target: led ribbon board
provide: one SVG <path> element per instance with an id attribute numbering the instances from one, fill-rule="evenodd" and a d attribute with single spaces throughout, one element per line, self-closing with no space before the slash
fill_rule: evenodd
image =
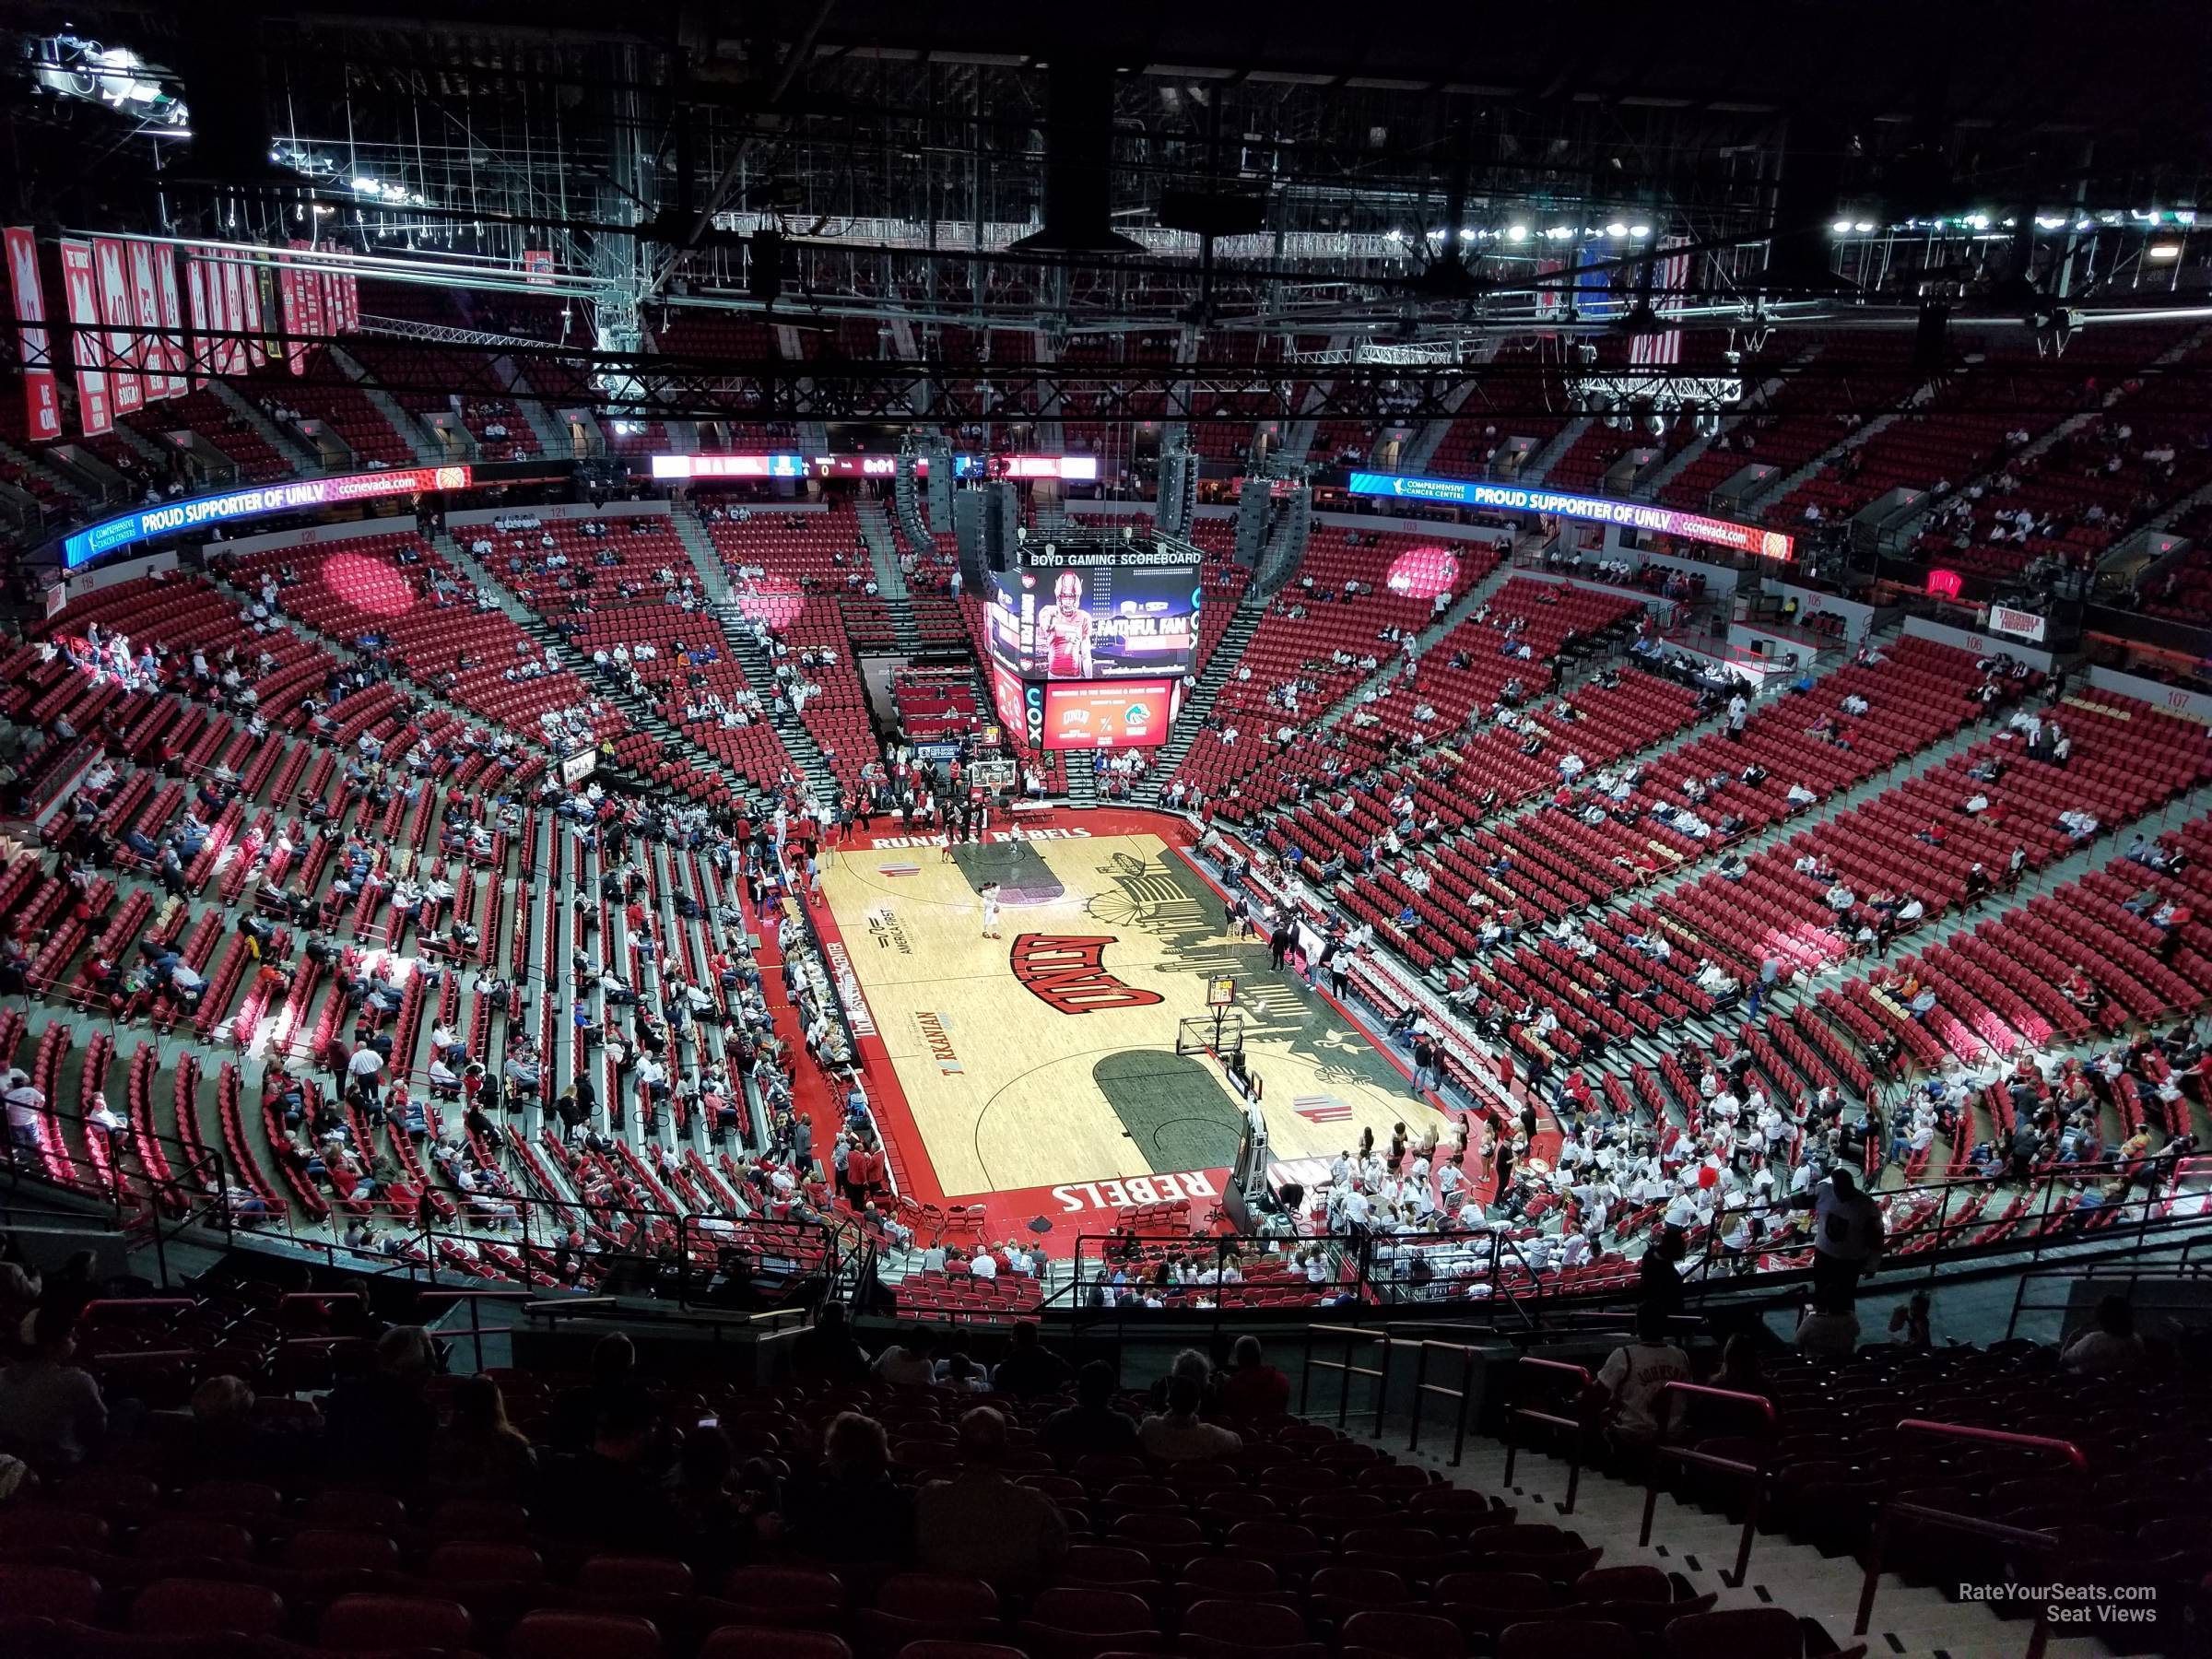
<path id="1" fill-rule="evenodd" d="M 65 568 L 74 570 L 124 547 L 195 529 L 267 515 L 343 504 L 382 497 L 467 488 L 473 469 L 465 464 L 433 467 L 382 470 L 276 483 L 215 495 L 165 502 L 89 526 L 66 537 L 62 545 Z"/>
<path id="2" fill-rule="evenodd" d="M 651 476 L 656 479 L 676 481 L 725 478 L 816 478 L 895 476 L 898 457 L 888 454 L 843 454 L 819 457 L 778 452 L 767 454 L 654 454 L 650 457 Z M 963 478 L 992 477 L 1088 482 L 1098 479 L 1098 458 L 1091 455 L 958 455 L 954 456 L 954 477 Z M 924 477 L 930 469 L 926 458 L 917 458 L 914 470 Z"/>
<path id="3" fill-rule="evenodd" d="M 1352 472 L 1347 488 L 1351 494 L 1444 503 L 1480 509 L 1525 512 L 1616 524 L 1724 547 L 1744 554 L 1782 561 L 1794 558 L 1794 538 L 1786 533 L 1640 502 L 1576 495 L 1524 487 L 1471 480 Z"/>

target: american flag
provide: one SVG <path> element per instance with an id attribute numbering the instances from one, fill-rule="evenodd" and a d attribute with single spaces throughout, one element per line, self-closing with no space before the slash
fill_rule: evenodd
<path id="1" fill-rule="evenodd" d="M 1663 239 L 1653 264 L 1652 287 L 1657 295 L 1652 310 L 1661 319 L 1677 318 L 1686 308 L 1686 301 L 1679 293 L 1665 292 L 1688 286 L 1694 255 L 1678 250 L 1685 246 L 1685 238 Z M 1681 360 L 1681 332 L 1677 327 L 1638 334 L 1631 341 L 1630 361 L 1637 366 L 1677 366 Z"/>

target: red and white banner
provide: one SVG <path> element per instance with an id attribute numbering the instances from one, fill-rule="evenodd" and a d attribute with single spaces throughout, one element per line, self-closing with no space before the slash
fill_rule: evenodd
<path id="1" fill-rule="evenodd" d="M 210 250 L 205 273 L 209 293 L 211 326 L 216 335 L 211 359 L 213 372 L 219 375 L 233 375 L 242 371 L 244 353 L 238 337 L 240 309 L 236 266 L 222 250 Z"/>
<path id="2" fill-rule="evenodd" d="M 239 324 L 243 338 L 242 359 L 246 370 L 261 368 L 270 359 L 267 336 L 272 327 L 269 304 L 265 303 L 263 270 L 253 255 L 242 252 L 233 254 L 238 277 L 241 312 Z"/>
<path id="3" fill-rule="evenodd" d="M 161 333 L 162 322 L 159 287 L 154 266 L 154 249 L 148 242 L 135 241 L 125 243 L 125 249 L 133 313 L 140 332 L 137 337 L 138 362 L 143 373 L 146 400 L 150 402 L 172 396 L 166 347 Z"/>
<path id="4" fill-rule="evenodd" d="M 323 269 L 308 264 L 300 272 L 300 294 L 304 326 L 296 331 L 309 335 L 308 345 L 302 350 L 312 349 L 312 341 L 326 337 L 325 318 L 325 280 Z M 304 372 L 304 362 L 295 366 L 295 372 Z M 301 250 L 312 250 L 312 244 L 298 244 Z"/>
<path id="5" fill-rule="evenodd" d="M 204 254 L 195 251 L 188 253 L 186 261 L 186 285 L 191 329 L 189 360 L 192 385 L 195 390 L 205 388 L 211 378 L 212 343 L 208 336 L 212 328 Z"/>
<path id="6" fill-rule="evenodd" d="M 144 406 L 145 395 L 137 368 L 140 359 L 135 332 L 136 325 L 124 243 L 118 238 L 95 238 L 92 243 L 101 313 L 106 324 L 106 366 L 110 372 L 114 412 L 119 416 L 132 414 Z"/>
<path id="7" fill-rule="evenodd" d="M 172 397 L 182 397 L 189 389 L 185 372 L 186 361 L 182 333 L 182 321 L 176 265 L 177 251 L 175 244 L 164 243 L 155 246 L 153 258 L 163 327 L 162 338 Z"/>
<path id="8" fill-rule="evenodd" d="M 65 240 L 60 243 L 65 300 L 71 323 L 72 352 L 78 391 L 81 429 L 87 436 L 105 434 L 112 429 L 112 408 L 106 368 L 106 343 L 101 337 L 101 321 L 93 248 L 87 241 Z"/>
<path id="9" fill-rule="evenodd" d="M 24 383 L 27 435 L 31 442 L 57 441 L 63 434 L 58 388 L 39 269 L 35 235 L 30 228 L 8 227 L 5 231 Z"/>
<path id="10" fill-rule="evenodd" d="M 301 274 L 295 266 L 289 253 L 279 253 L 277 275 L 283 333 L 288 336 L 283 349 L 292 373 L 304 375 L 306 346 L 300 337 L 305 332 L 305 302 L 302 293 Z"/>

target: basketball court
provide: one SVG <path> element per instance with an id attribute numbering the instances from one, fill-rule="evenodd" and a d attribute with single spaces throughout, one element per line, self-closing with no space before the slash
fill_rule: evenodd
<path id="1" fill-rule="evenodd" d="M 1396 1122 L 1451 1128 L 1434 1104 L 1413 1096 L 1406 1069 L 1293 971 L 1271 969 L 1265 940 L 1231 937 L 1221 896 L 1175 846 L 1140 827 L 1159 819 L 1102 811 L 1072 827 L 1011 832 L 950 852 L 924 839 L 889 836 L 839 850 L 824 877 L 826 937 L 869 1065 L 869 1084 L 905 1190 L 925 1202 L 985 1203 L 994 1237 L 1039 1214 L 1083 1231 L 1125 1205 L 1189 1196 L 1195 1218 L 1209 1211 L 1243 1133 L 1243 1104 L 1222 1062 L 1241 1045 L 1247 1072 L 1259 1082 L 1275 1160 L 1331 1157 L 1356 1145 L 1363 1126 L 1386 1144 Z M 998 939 L 982 936 L 981 886 L 998 883 Z M 1209 989 L 1234 979 L 1233 1003 L 1209 1008 Z"/>

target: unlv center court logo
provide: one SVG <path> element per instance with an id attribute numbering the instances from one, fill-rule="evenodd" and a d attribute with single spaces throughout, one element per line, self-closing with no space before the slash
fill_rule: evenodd
<path id="1" fill-rule="evenodd" d="M 1026 934 L 1017 935 L 1010 951 L 1010 966 L 1017 981 L 1061 1014 L 1078 1015 L 1095 1011 L 1157 1005 L 1164 1000 L 1160 994 L 1131 987 L 1117 979 L 1104 968 L 1103 956 L 1106 947 L 1118 941 L 1112 935 L 1062 935 Z"/>

